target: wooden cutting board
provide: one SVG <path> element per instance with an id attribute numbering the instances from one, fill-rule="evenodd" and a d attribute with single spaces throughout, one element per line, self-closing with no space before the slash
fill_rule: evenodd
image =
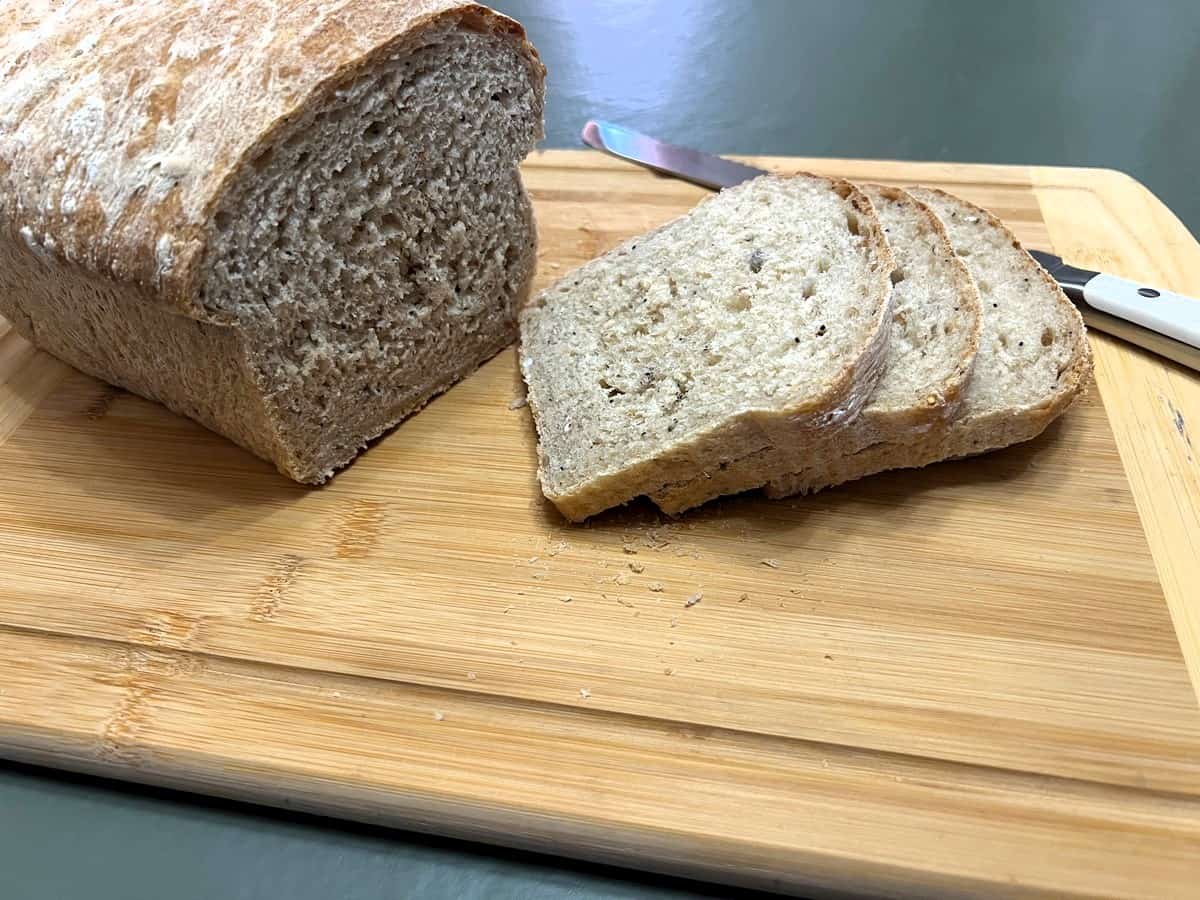
<path id="1" fill-rule="evenodd" d="M 510 350 L 403 425 L 322 490 L 299 488 L 238 448 L 163 409 L 76 373 L 7 332 L 0 340 L 0 753 L 13 758 L 277 805 L 751 885 L 927 896 L 936 893 L 1192 896 L 1200 877 L 1200 715 L 1185 659 L 1200 663 L 1197 469 L 1191 429 L 1200 427 L 1200 385 L 1196 376 L 1096 335 L 1098 389 L 1036 442 L 984 458 L 883 476 L 801 501 L 730 498 L 671 522 L 641 504 L 575 528 L 562 522 L 536 489 L 533 432 Z M 1147 190 L 1115 172 L 769 158 L 762 165 L 945 187 L 993 209 L 1030 245 L 1054 248 L 1073 260 L 1200 295 L 1200 246 Z M 703 192 L 593 154 L 559 151 L 532 157 L 525 169 L 541 218 L 543 284 L 621 240 L 687 210 Z"/>

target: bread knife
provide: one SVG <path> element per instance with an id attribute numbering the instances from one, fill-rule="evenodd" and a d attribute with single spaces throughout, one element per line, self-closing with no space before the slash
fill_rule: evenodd
<path id="1" fill-rule="evenodd" d="M 1080 308 L 1088 325 L 1200 372 L 1200 300 L 1111 275 L 1067 265 L 1058 255 L 1033 249 L 1029 254 L 1058 282 L 1067 296 Z M 689 148 L 670 144 L 617 125 L 589 119 L 582 132 L 583 142 L 592 148 L 716 191 L 762 175 L 768 171 Z"/>

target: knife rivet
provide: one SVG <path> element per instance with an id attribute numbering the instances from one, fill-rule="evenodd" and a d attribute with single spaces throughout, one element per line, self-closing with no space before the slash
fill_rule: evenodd
<path id="1" fill-rule="evenodd" d="M 1160 292 L 1152 288 L 1143 287 L 1138 289 L 1137 293 L 1141 296 L 1147 298 L 1157 298 L 1160 296 Z"/>

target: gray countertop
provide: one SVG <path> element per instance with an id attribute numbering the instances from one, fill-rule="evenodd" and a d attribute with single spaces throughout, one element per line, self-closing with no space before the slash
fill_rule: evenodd
<path id="1" fill-rule="evenodd" d="M 1129 172 L 1157 193 L 1194 232 L 1200 224 L 1200 183 L 1191 170 L 1200 153 L 1200 5 L 1193 0 L 1015 0 L 988 4 L 929 0 L 831 0 L 504 0 L 493 5 L 523 21 L 550 68 L 547 146 L 575 146 L 579 128 L 589 115 L 611 119 L 673 140 L 720 152 L 919 159 L 1113 167 Z M 31 900 L 85 896 L 92 898 L 345 898 L 681 898 L 725 895 L 717 888 L 307 817 L 296 816 L 0 763 L 0 895 Z"/>

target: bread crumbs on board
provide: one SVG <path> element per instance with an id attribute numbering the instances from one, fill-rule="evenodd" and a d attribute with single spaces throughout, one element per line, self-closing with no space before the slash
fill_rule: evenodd
<path id="1" fill-rule="evenodd" d="M 684 603 L 684 608 L 690 608 L 700 603 L 702 596 L 702 591 L 697 591 L 686 599 Z"/>
<path id="2" fill-rule="evenodd" d="M 445 716 L 443 712 L 439 710 L 434 710 L 433 715 L 434 720 L 440 722 L 444 720 Z"/>
<path id="3" fill-rule="evenodd" d="M 761 560 L 762 564 L 770 568 L 776 569 L 780 568 L 781 564 L 778 559 L 770 558 L 765 558 Z"/>
<path id="4" fill-rule="evenodd" d="M 659 581 L 656 581 L 648 583 L 646 588 L 652 592 L 661 592 L 665 590 L 665 587 L 663 583 Z"/>
<path id="5" fill-rule="evenodd" d="M 631 571 L 635 573 L 640 573 L 644 572 L 645 566 L 641 563 L 636 561 L 632 561 L 628 564 Z"/>
<path id="6" fill-rule="evenodd" d="M 582 699 L 589 699 L 591 696 L 591 691 L 586 688 L 580 688 L 579 693 Z"/>
<path id="7" fill-rule="evenodd" d="M 508 403 L 508 410 L 517 410 L 525 407 L 528 403 L 527 397 L 521 397 L 519 398 L 515 398 Z"/>

